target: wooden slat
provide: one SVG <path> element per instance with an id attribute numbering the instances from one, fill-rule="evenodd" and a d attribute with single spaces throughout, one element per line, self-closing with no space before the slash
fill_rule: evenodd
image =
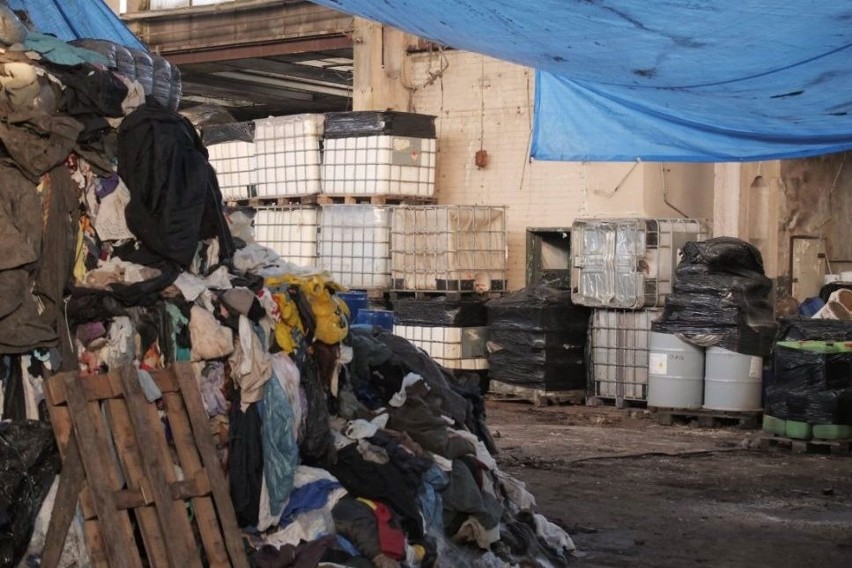
<path id="1" fill-rule="evenodd" d="M 233 567 L 238 568 L 248 568 L 248 563 L 240 536 L 240 531 L 237 525 L 234 509 L 209 428 L 207 415 L 202 402 L 199 389 L 190 365 L 185 363 L 176 363 L 172 368 L 179 384 L 195 441 L 203 465 L 209 478 L 214 502 L 219 515 L 226 547 Z"/>
<path id="2" fill-rule="evenodd" d="M 187 417 L 182 397 L 178 393 L 164 394 L 164 400 L 173 438 L 181 466 L 187 478 L 193 478 L 198 475 L 202 475 L 209 485 L 209 479 L 202 466 L 196 447 L 195 441 Z M 208 556 L 208 560 L 211 567 L 226 567 L 230 565 L 212 499 L 208 496 L 193 499 L 198 527 Z"/>
<path id="3" fill-rule="evenodd" d="M 154 568 L 168 568 L 167 544 L 159 524 L 157 513 L 145 491 L 147 482 L 144 475 L 140 453 L 125 401 L 120 399 L 113 399 L 105 402 L 105 406 L 115 442 L 118 455 L 126 478 L 127 491 L 115 495 L 118 508 L 134 508 L 150 564 Z M 120 496 L 128 498 L 123 500 Z"/>
<path id="4" fill-rule="evenodd" d="M 151 372 L 151 375 L 155 383 L 162 393 L 168 393 L 179 392 L 179 386 L 173 373 L 168 369 L 159 369 Z"/>
<path id="5" fill-rule="evenodd" d="M 56 495 L 55 502 L 48 527 L 41 562 L 41 566 L 45 568 L 55 568 L 59 563 L 63 547 L 76 511 L 76 507 L 81 492 L 85 484 L 85 473 L 75 438 L 71 438 L 65 449 L 65 455 Z"/>
<path id="6" fill-rule="evenodd" d="M 172 483 L 170 486 L 171 493 L 174 499 L 184 499 L 206 497 L 211 494 L 211 489 L 209 479 L 204 470 L 199 470 L 193 479 Z"/>
<path id="7" fill-rule="evenodd" d="M 118 512 L 111 492 L 118 489 L 109 477 L 109 468 L 104 465 L 114 462 L 107 449 L 108 445 L 105 435 L 99 423 L 100 416 L 95 417 L 91 411 L 85 394 L 73 375 L 65 375 L 64 380 L 66 395 L 76 438 L 78 442 L 82 461 L 98 514 L 99 526 L 110 566 L 114 568 L 141 568 L 142 564 L 135 548 L 132 529 L 127 514 Z"/>
<path id="8" fill-rule="evenodd" d="M 123 367 L 118 371 L 124 390 L 129 415 L 139 447 L 146 449 L 141 455 L 143 471 L 150 482 L 154 501 L 162 532 L 169 537 L 169 545 L 166 550 L 171 565 L 177 567 L 202 568 L 201 561 L 197 553 L 191 526 L 183 503 L 172 499 L 168 486 L 167 471 L 173 471 L 171 460 L 164 459 L 163 450 L 165 443 L 161 425 L 152 406 L 145 398 L 135 369 L 131 367 Z M 167 447 L 164 457 L 168 457 Z"/>
<path id="9" fill-rule="evenodd" d="M 82 377 L 77 377 L 76 381 L 82 388 L 87 400 L 91 402 L 116 398 L 121 396 L 121 387 L 120 383 L 116 383 L 116 378 L 109 375 L 90 375 Z M 66 403 L 66 396 L 64 382 L 60 381 L 58 382 L 52 382 L 50 388 L 52 400 L 55 405 Z M 63 375 L 73 375 L 70 372 Z"/>
<path id="10" fill-rule="evenodd" d="M 45 398 L 52 427 L 62 459 L 64 460 L 66 456 L 66 448 L 69 440 L 73 433 L 73 427 L 68 408 L 64 403 L 65 397 L 64 380 L 65 376 L 75 376 L 71 373 L 58 375 L 49 378 L 45 385 Z M 61 391 L 61 401 L 59 394 Z"/>
<path id="11" fill-rule="evenodd" d="M 100 522 L 95 519 L 84 521 L 84 533 L 85 539 L 88 545 L 88 550 L 91 566 L 98 568 L 111 568 L 107 556 L 106 546 L 104 542 L 100 528 Z"/>

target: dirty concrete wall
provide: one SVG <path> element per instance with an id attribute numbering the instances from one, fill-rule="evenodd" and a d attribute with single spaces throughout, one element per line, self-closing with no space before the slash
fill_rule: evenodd
<path id="1" fill-rule="evenodd" d="M 645 170 L 645 208 L 650 215 L 657 217 L 679 217 L 683 216 L 711 220 L 713 216 L 714 194 L 714 168 L 712 164 L 668 163 L 647 163 Z"/>
<path id="2" fill-rule="evenodd" d="M 659 164 L 639 162 L 629 163 L 543 162 L 528 160 L 534 96 L 534 70 L 468 52 L 437 51 L 411 54 L 406 61 L 401 79 L 410 93 L 408 110 L 436 115 L 439 146 L 437 181 L 439 202 L 450 204 L 484 204 L 508 206 L 509 252 L 508 268 L 510 288 L 523 287 L 525 268 L 525 233 L 527 227 L 553 227 L 570 225 L 575 218 L 587 216 L 652 216 L 675 217 L 680 216 L 663 204 Z M 665 164 L 665 185 L 673 202 L 690 214 L 711 218 L 713 196 L 712 165 Z M 488 153 L 488 163 L 483 169 L 475 166 L 475 155 L 481 148 Z"/>
<path id="3" fill-rule="evenodd" d="M 852 167 L 849 163 L 852 152 L 803 159 L 781 161 L 781 174 L 784 199 L 781 203 L 779 234 L 779 255 L 787 261 L 788 268 L 783 272 L 788 276 L 795 276 L 789 266 L 804 261 L 797 252 L 805 249 L 804 237 L 814 237 L 829 263 L 819 263 L 821 269 L 839 271 L 852 269 L 852 205 Z"/>

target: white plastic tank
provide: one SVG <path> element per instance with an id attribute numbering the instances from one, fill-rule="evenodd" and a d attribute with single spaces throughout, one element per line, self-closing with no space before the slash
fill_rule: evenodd
<path id="1" fill-rule="evenodd" d="M 648 405 L 654 407 L 680 409 L 700 409 L 703 403 L 704 387 L 704 350 L 685 342 L 674 335 L 652 332 L 650 342 L 648 389 Z"/>
<path id="2" fill-rule="evenodd" d="M 747 411 L 760 410 L 762 406 L 762 385 L 763 363 L 762 358 L 738 353 L 719 347 L 711 347 L 706 350 L 705 363 L 704 408 L 713 410 L 736 411 Z"/>

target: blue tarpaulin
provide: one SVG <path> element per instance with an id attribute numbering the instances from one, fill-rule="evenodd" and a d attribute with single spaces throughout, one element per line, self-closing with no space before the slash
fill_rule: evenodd
<path id="1" fill-rule="evenodd" d="M 101 0 L 7 0 L 7 4 L 14 10 L 26 10 L 37 31 L 55 36 L 65 41 L 71 41 L 77 39 L 97 39 L 108 40 L 132 48 L 146 50 L 144 46 L 113 11 Z"/>
<path id="2" fill-rule="evenodd" d="M 723 161 L 799 157 L 852 149 L 852 2 L 811 0 L 563 0 L 313 0 L 318 3 L 379 21 L 456 48 L 471 50 L 538 69 L 532 156 L 548 160 L 610 160 Z"/>

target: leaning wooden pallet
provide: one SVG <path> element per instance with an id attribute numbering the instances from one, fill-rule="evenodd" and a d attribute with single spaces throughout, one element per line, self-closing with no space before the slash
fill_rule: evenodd
<path id="1" fill-rule="evenodd" d="M 227 487 L 208 426 L 207 418 L 193 372 L 187 364 L 179 364 L 151 374 L 160 391 L 176 458 L 172 456 L 157 407 L 146 399 L 135 368 L 124 368 L 102 375 L 81 377 L 76 373 L 58 374 L 47 381 L 45 391 L 50 417 L 63 460 L 62 474 L 42 560 L 43 567 L 52 568 L 58 564 L 63 543 L 79 502 L 84 520 L 84 531 L 92 565 L 127 568 L 156 567 L 249 567 Z M 134 536 L 134 519 L 143 540 L 140 547 Z M 183 478 L 179 480 L 175 465 L 179 466 Z M 196 544 L 196 531 L 200 536 L 201 544 Z"/>

